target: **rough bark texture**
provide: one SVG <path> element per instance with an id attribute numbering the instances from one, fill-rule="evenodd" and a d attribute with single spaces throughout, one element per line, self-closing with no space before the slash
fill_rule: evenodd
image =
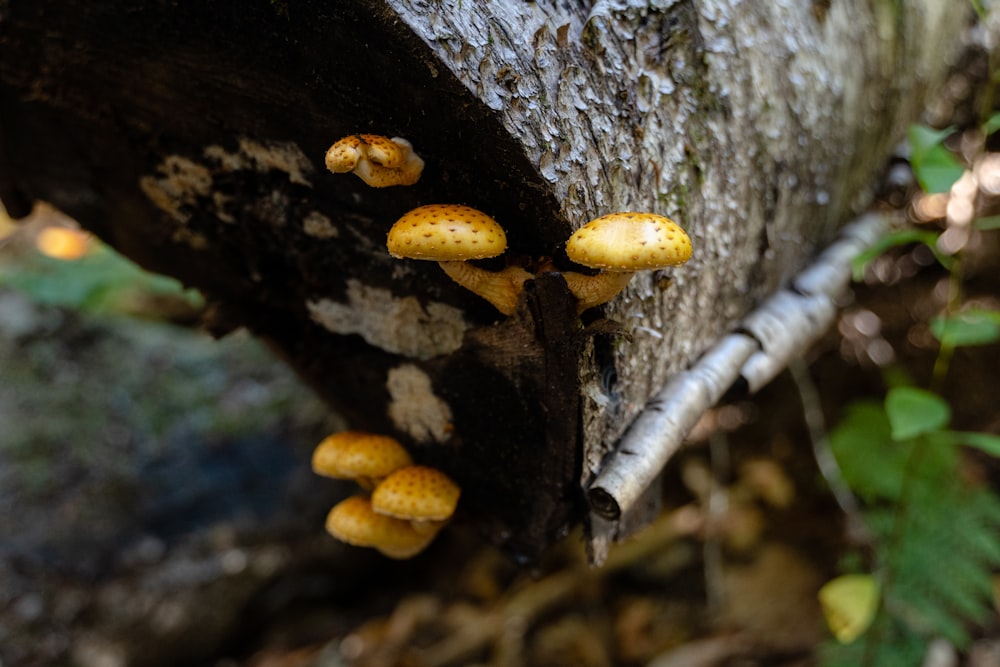
<path id="1" fill-rule="evenodd" d="M 443 467 L 463 484 L 465 511 L 493 541 L 530 557 L 583 516 L 580 487 L 654 392 L 799 268 L 869 194 L 868 185 L 944 70 L 966 17 L 962 5 L 939 0 L 721 1 L 475 2 L 384 0 L 152 3 L 9 0 L 0 3 L 0 196 L 13 215 L 24 214 L 32 200 L 48 200 L 149 269 L 174 275 L 204 291 L 213 305 L 207 324 L 218 334 L 242 324 L 267 340 L 357 427 L 402 435 L 420 459 Z M 693 237 L 695 257 L 681 269 L 637 275 L 621 299 L 579 320 L 563 281 L 553 273 L 536 279 L 509 320 L 450 282 L 433 263 L 393 261 L 383 248 L 386 230 L 404 211 L 426 203 L 464 203 L 491 213 L 508 229 L 508 260 L 532 267 L 544 256 L 566 270 L 561 245 L 571 231 L 594 216 L 618 210 L 649 210 L 677 219 Z M 358 131 L 403 136 L 428 163 L 416 186 L 373 190 L 352 176 L 325 173 L 322 155 L 333 140 Z"/>

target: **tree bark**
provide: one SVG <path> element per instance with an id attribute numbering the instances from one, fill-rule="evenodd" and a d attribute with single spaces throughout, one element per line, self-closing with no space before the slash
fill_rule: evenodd
<path id="1" fill-rule="evenodd" d="M 963 4 L 931 0 L 860 0 L 756 3 L 719 0 L 477 2 L 470 0 L 212 1 L 135 5 L 118 0 L 8 0 L 0 3 L 0 196 L 13 215 L 25 214 L 33 200 L 50 201 L 137 262 L 201 289 L 212 304 L 205 325 L 218 335 L 242 325 L 269 341 L 353 426 L 399 435 L 419 459 L 449 471 L 464 487 L 462 509 L 492 541 L 528 559 L 585 517 L 582 488 L 653 393 L 794 274 L 872 194 L 873 178 L 948 67 L 948 55 L 969 18 Z M 454 284 L 431 262 L 393 260 L 384 249 L 385 233 L 403 212 L 428 203 L 467 203 L 495 217 L 508 231 L 508 255 L 482 264 L 497 269 L 509 262 L 540 270 L 509 319 Z M 674 271 L 640 273 L 620 298 L 580 317 L 558 271 L 575 269 L 561 251 L 571 231 L 594 217 L 623 209 L 667 214 L 688 230 L 695 248 L 692 260 Z M 371 189 L 351 175 L 326 173 L 322 157 L 334 139 L 360 132 L 405 137 L 427 164 L 414 186 Z"/>

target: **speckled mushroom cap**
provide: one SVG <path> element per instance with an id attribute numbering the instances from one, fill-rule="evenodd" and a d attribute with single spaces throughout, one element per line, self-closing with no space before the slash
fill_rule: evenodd
<path id="1" fill-rule="evenodd" d="M 451 517 L 455 510 L 460 494 L 460 489 L 450 478 L 440 471 L 430 467 L 417 465 L 400 468 L 385 478 L 375 489 L 372 495 L 372 505 L 375 512 L 399 518 L 417 521 L 443 521 Z"/>
<path id="2" fill-rule="evenodd" d="M 361 159 L 366 157 L 379 165 L 393 169 L 401 167 L 406 161 L 412 150 L 412 145 L 407 140 L 396 137 L 392 138 L 371 134 L 354 134 L 343 138 L 334 143 L 327 151 L 325 161 L 329 170 L 336 173 L 342 173 L 352 171 Z"/>
<path id="3" fill-rule="evenodd" d="M 336 173 L 344 173 L 352 171 L 357 165 L 359 160 L 364 156 L 364 143 L 361 135 L 350 135 L 335 142 L 328 150 L 325 156 L 325 164 L 330 171 Z"/>
<path id="4" fill-rule="evenodd" d="M 494 257 L 503 253 L 506 248 L 506 235 L 501 226 L 488 215 L 468 206 L 445 204 L 436 204 L 419 207 L 410 211 L 398 220 L 388 233 L 387 246 L 389 252 L 393 257 L 442 261 L 458 261 Z"/>
<path id="5" fill-rule="evenodd" d="M 368 156 L 374 163 L 393 169 L 401 167 L 404 163 L 412 150 L 412 143 L 400 137 L 389 138 L 379 135 L 362 134 L 361 137 L 366 146 Z"/>
<path id="6" fill-rule="evenodd" d="M 421 534 L 407 521 L 374 512 L 369 497 L 358 495 L 348 498 L 335 505 L 327 515 L 326 524 L 326 531 L 337 539 L 355 546 L 374 547 L 387 556 L 400 559 L 410 558 L 424 549 L 434 538 L 434 534 Z"/>
<path id="7" fill-rule="evenodd" d="M 312 460 L 313 471 L 318 474 L 334 478 L 359 480 L 370 479 L 381 479 L 397 469 L 413 464 L 410 456 L 400 443 L 392 437 L 358 431 L 345 431 L 326 437 L 314 450 Z"/>
<path id="8" fill-rule="evenodd" d="M 571 235 L 566 244 L 566 253 L 570 260 L 584 266 L 612 271 L 632 271 L 657 269 L 684 263 L 690 258 L 692 250 L 690 238 L 680 226 L 666 217 L 650 213 L 623 212 L 606 215 L 592 220 Z"/>

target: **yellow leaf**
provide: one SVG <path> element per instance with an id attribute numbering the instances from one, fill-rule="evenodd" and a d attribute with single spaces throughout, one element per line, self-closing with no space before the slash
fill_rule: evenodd
<path id="1" fill-rule="evenodd" d="M 842 643 L 850 643 L 858 637 L 871 625 L 878 607 L 879 595 L 877 584 L 871 575 L 861 574 L 842 575 L 830 581 L 821 588 L 818 595 L 827 624 L 837 640 Z"/>

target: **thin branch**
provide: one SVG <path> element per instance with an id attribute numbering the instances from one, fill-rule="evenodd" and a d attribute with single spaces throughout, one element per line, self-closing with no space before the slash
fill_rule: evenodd
<path id="1" fill-rule="evenodd" d="M 648 403 L 633 423 L 589 489 L 588 496 L 593 511 L 604 518 L 616 520 L 633 505 L 681 445 L 683 439 L 705 411 L 719 401 L 725 392 L 739 376 L 740 368 L 760 347 L 756 339 L 744 334 L 729 334 L 714 347 L 692 368 L 678 374 Z"/>
<path id="2" fill-rule="evenodd" d="M 743 328 L 760 341 L 762 350 L 749 360 L 740 373 L 750 393 L 755 393 L 771 381 L 794 359 L 800 356 L 832 326 L 837 312 L 836 301 L 847 288 L 851 280 L 853 260 L 884 236 L 890 228 L 890 218 L 884 215 L 868 214 L 845 227 L 838 240 L 821 253 L 812 264 L 795 277 L 790 289 L 779 291 L 744 320 Z"/>
<path id="3" fill-rule="evenodd" d="M 709 453 L 712 471 L 707 498 L 707 529 L 702 551 L 703 555 L 707 605 L 710 614 L 719 615 L 725 608 L 725 586 L 723 550 L 720 527 L 730 509 L 729 494 L 723 483 L 731 475 L 731 465 L 728 446 L 728 439 L 724 430 L 716 429 L 709 437 Z"/>
<path id="4" fill-rule="evenodd" d="M 847 518 L 848 532 L 854 542 L 870 542 L 871 535 L 862 517 L 859 502 L 842 478 L 841 471 L 831 449 L 818 390 L 809 372 L 808 366 L 800 357 L 789 363 L 789 370 L 798 391 L 803 410 L 803 416 L 809 435 L 818 469 L 828 485 L 834 498 Z"/>

